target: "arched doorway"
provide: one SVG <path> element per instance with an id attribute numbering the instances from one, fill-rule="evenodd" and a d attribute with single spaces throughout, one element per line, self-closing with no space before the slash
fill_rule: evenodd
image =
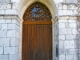
<path id="1" fill-rule="evenodd" d="M 52 60 L 52 24 L 51 20 L 52 18 L 51 14 L 49 10 L 46 6 L 39 2 L 36 2 L 34 3 L 30 6 L 28 8 L 25 12 L 23 18 L 24 22 L 23 23 L 23 33 L 22 48 L 22 60 Z"/>

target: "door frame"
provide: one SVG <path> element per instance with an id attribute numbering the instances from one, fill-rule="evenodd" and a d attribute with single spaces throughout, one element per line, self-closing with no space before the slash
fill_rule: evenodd
<path id="1" fill-rule="evenodd" d="M 54 37 L 55 36 L 54 33 L 55 32 L 54 29 L 55 29 L 54 27 L 55 27 L 55 22 L 56 22 L 55 20 L 57 20 L 57 18 L 51 20 L 52 21 L 52 60 L 55 60 L 56 57 L 56 53 L 55 52 L 56 52 L 56 47 L 55 47 L 55 37 Z M 20 45 L 21 47 L 20 47 L 21 57 L 20 60 L 22 60 L 22 41 L 23 39 L 22 39 L 22 33 L 23 33 L 23 20 L 20 25 L 21 26 L 20 31 L 22 32 L 20 35 L 21 35 L 21 38 L 20 39 L 21 39 Z M 54 21 L 53 20 L 54 20 Z"/>
<path id="2" fill-rule="evenodd" d="M 55 60 L 56 56 L 56 52 L 55 54 L 56 50 L 55 43 L 55 36 L 54 38 L 55 34 L 54 36 L 55 28 L 55 24 L 58 19 L 57 20 L 56 14 L 57 16 L 57 11 L 56 6 L 53 0 L 51 1 L 53 2 L 49 4 L 49 2 L 51 2 L 50 0 L 49 1 L 48 3 L 47 0 L 46 1 L 40 0 L 39 2 L 43 3 L 50 11 L 52 16 L 51 22 L 52 20 L 52 43 L 53 41 L 52 46 L 52 53 L 53 57 L 52 55 L 52 60 Z M 22 35 L 23 27 L 23 23 L 24 19 L 23 21 L 23 15 L 26 10 L 28 7 L 29 6 L 33 3 L 34 3 L 38 0 L 30 0 L 32 1 L 28 0 L 24 3 L 26 3 L 26 5 L 23 5 L 20 1 L 19 6 L 21 6 L 20 10 L 19 11 L 19 18 L 21 19 L 17 19 L 20 21 L 20 42 L 21 40 L 20 45 L 20 49 L 19 47 L 20 53 L 20 60 L 22 60 Z M 27 2 L 28 1 L 28 4 Z M 46 2 L 46 3 L 45 4 L 45 2 Z"/>

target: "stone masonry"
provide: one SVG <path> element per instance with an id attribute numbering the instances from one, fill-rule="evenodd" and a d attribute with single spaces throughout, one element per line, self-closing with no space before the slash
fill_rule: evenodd
<path id="1" fill-rule="evenodd" d="M 17 16 L 0 16 L 0 60 L 19 60 L 19 54 L 18 56 L 19 52 L 19 43 L 20 37 L 19 39 L 20 35 L 19 37 L 20 34 L 20 30 L 19 32 L 20 28 L 18 27 L 20 27 L 19 23 L 17 19 L 18 18 L 14 18 Z M 12 17 L 12 18 L 11 19 L 11 17 Z"/>

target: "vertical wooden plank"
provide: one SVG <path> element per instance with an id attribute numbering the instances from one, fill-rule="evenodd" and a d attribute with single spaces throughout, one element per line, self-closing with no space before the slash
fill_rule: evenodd
<path id="1" fill-rule="evenodd" d="M 32 25 L 32 34 L 31 32 L 32 38 L 32 44 L 31 42 L 32 46 L 32 60 L 36 60 L 35 57 L 36 59 L 35 55 L 36 56 L 35 48 L 36 50 L 35 45 L 36 47 L 35 43 L 36 41 L 35 36 L 36 30 L 35 29 L 35 25 Z"/>
<path id="2" fill-rule="evenodd" d="M 24 47 L 26 50 L 26 55 L 25 59 L 27 60 L 28 56 L 27 54 L 28 52 L 28 25 L 26 25 L 25 28 L 26 29 L 24 34 L 25 36 L 25 47 Z"/>
<path id="3" fill-rule="evenodd" d="M 51 27 L 49 27 L 50 37 L 50 43 L 49 44 L 50 48 L 49 52 L 50 56 L 50 60 L 52 60 L 52 25 L 48 25 Z"/>

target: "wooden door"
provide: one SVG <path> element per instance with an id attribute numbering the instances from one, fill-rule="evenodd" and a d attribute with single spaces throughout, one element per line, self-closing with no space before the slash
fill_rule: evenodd
<path id="1" fill-rule="evenodd" d="M 43 17 L 40 19 L 38 18 L 42 15 L 39 16 L 38 14 L 39 17 L 38 17 L 33 18 L 34 15 L 30 17 L 29 16 L 29 15 L 26 15 L 29 13 L 25 13 L 24 16 L 23 20 L 24 18 L 23 26 L 23 33 L 22 48 L 22 60 L 52 60 L 52 24 L 50 18 L 50 15 L 45 17 L 47 18 L 47 19 L 43 19 L 45 18 Z M 33 4 L 32 7 L 34 5 L 35 6 L 36 5 L 37 6 L 40 4 L 41 6 L 41 3 L 37 2 L 36 3 L 35 5 Z M 36 14 L 38 13 L 39 15 L 40 11 L 39 14 L 37 11 Z M 26 18 L 25 19 L 26 16 L 28 17 Z M 48 19 L 49 19 L 50 20 L 46 20 Z M 40 9 L 40 6 L 39 7 Z M 30 9 L 29 10 L 30 12 Z"/>

